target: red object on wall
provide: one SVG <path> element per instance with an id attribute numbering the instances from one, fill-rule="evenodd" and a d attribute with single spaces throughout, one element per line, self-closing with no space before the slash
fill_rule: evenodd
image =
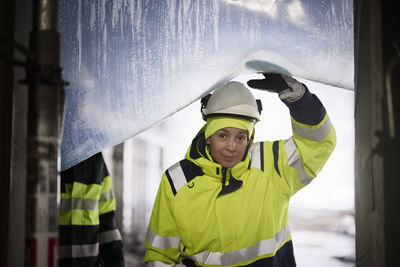
<path id="1" fill-rule="evenodd" d="M 26 266 L 37 267 L 36 263 L 37 261 L 37 242 L 36 238 L 27 238 L 26 241 L 26 255 L 25 259 L 26 263 L 25 264 Z"/>
<path id="2" fill-rule="evenodd" d="M 58 239 L 53 237 L 48 239 L 48 267 L 56 267 L 57 265 L 55 261 L 57 259 L 56 255 L 57 251 L 57 243 Z"/>

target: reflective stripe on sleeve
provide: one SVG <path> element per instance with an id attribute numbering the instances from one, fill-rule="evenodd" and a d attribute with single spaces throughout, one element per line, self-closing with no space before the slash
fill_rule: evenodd
<path id="1" fill-rule="evenodd" d="M 298 178 L 301 183 L 305 185 L 309 184 L 312 180 L 312 178 L 306 174 L 306 173 L 303 166 L 302 160 L 296 151 L 297 147 L 294 141 L 293 136 L 285 141 L 285 148 L 288 158 L 288 165 L 293 167 L 297 170 Z"/>
<path id="2" fill-rule="evenodd" d="M 103 244 L 115 241 L 122 240 L 120 233 L 118 229 L 113 229 L 108 231 L 102 232 L 99 234 L 99 238 L 100 244 Z"/>
<path id="3" fill-rule="evenodd" d="M 99 204 L 99 214 L 104 214 L 108 212 L 116 210 L 116 202 L 115 195 L 113 189 L 109 189 L 109 190 L 105 192 L 100 195 Z"/>
<path id="4" fill-rule="evenodd" d="M 151 261 L 147 263 L 146 266 L 151 267 L 167 267 L 176 266 L 174 265 L 168 264 L 163 262 L 155 261 Z"/>
<path id="5" fill-rule="evenodd" d="M 251 167 L 254 168 L 264 171 L 263 160 L 264 160 L 263 149 L 263 142 L 261 142 L 253 145 L 253 148 L 251 154 Z"/>
<path id="6" fill-rule="evenodd" d="M 173 183 L 174 187 L 177 193 L 187 182 L 187 181 L 182 168 L 180 164 L 180 161 L 172 166 L 167 170 L 170 176 Z"/>
<path id="7" fill-rule="evenodd" d="M 98 208 L 98 200 L 96 199 L 75 198 L 69 198 L 71 199 L 66 198 L 62 198 L 60 201 L 60 210 L 69 210 L 73 209 L 78 210 L 97 210 Z"/>
<path id="8" fill-rule="evenodd" d="M 224 253 L 218 252 L 214 252 L 206 251 L 193 255 L 186 256 L 189 258 L 196 262 L 196 263 L 214 265 L 233 265 L 239 263 L 248 261 L 263 255 L 269 254 L 273 255 L 282 244 L 289 239 L 291 235 L 289 227 L 286 227 L 276 234 L 273 238 L 264 240 L 261 241 L 252 246 L 234 251 Z"/>
<path id="9" fill-rule="evenodd" d="M 99 253 L 99 243 L 94 243 L 96 244 L 77 245 L 63 246 L 59 246 L 59 258 L 76 258 L 93 257 L 98 255 Z"/>
<path id="10" fill-rule="evenodd" d="M 99 201 L 100 201 L 104 202 L 112 199 L 115 198 L 115 195 L 113 190 L 111 189 L 101 194 L 100 197 Z"/>
<path id="11" fill-rule="evenodd" d="M 159 236 L 149 229 L 148 228 L 146 236 L 146 239 L 150 245 L 156 248 L 162 249 L 175 248 L 179 248 L 180 243 L 181 239 L 177 237 L 163 236 Z"/>
<path id="12" fill-rule="evenodd" d="M 305 138 L 317 141 L 321 141 L 322 140 L 328 136 L 332 128 L 332 125 L 330 120 L 327 114 L 326 114 L 324 119 L 321 123 L 321 124 L 315 127 L 311 127 L 306 125 L 302 126 L 297 124 L 293 119 L 292 122 L 292 128 L 294 133 L 299 136 Z"/>

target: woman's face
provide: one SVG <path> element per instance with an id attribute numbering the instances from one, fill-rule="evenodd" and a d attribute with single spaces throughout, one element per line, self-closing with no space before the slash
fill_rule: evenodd
<path id="1" fill-rule="evenodd" d="M 242 160 L 248 144 L 248 131 L 241 129 L 228 127 L 217 131 L 206 140 L 207 143 L 210 147 L 210 152 L 212 159 L 223 166 L 223 167 L 230 168 L 234 166 Z"/>

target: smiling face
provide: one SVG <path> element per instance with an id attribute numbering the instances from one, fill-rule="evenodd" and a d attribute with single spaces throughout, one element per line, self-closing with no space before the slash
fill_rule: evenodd
<path id="1" fill-rule="evenodd" d="M 230 168 L 234 166 L 242 160 L 248 144 L 248 131 L 241 129 L 228 127 L 219 130 L 209 137 L 206 141 L 210 148 L 210 152 L 212 159 L 223 166 L 223 167 Z"/>

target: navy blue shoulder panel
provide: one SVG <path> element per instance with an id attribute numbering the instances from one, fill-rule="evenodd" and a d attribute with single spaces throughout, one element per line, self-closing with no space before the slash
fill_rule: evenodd
<path id="1" fill-rule="evenodd" d="M 272 149 L 273 149 L 274 163 L 274 167 L 276 171 L 279 175 L 279 176 L 281 175 L 279 169 L 278 165 L 279 153 L 279 141 L 274 141 Z"/>
<path id="2" fill-rule="evenodd" d="M 182 170 L 184 177 L 185 175 L 186 182 L 188 182 L 195 178 L 196 176 L 200 176 L 204 174 L 200 167 L 190 161 L 186 159 L 184 159 L 179 162 L 180 167 Z M 171 175 L 170 171 L 168 169 L 164 172 L 168 180 L 171 187 L 171 189 L 174 195 L 176 195 L 177 191 L 172 178 Z M 180 189 L 179 187 L 178 190 Z"/>
<path id="3" fill-rule="evenodd" d="M 264 142 L 260 142 L 260 165 L 261 171 L 265 172 L 264 171 Z"/>
<path id="4" fill-rule="evenodd" d="M 168 169 L 165 173 L 170 184 L 171 188 L 172 191 L 175 196 L 177 192 L 176 190 L 173 182 L 170 175 Z"/>
<path id="5" fill-rule="evenodd" d="M 201 176 L 205 174 L 204 173 L 201 168 L 192 162 L 186 159 L 184 159 L 180 161 L 180 164 L 181 166 L 187 182 L 191 181 L 191 180 L 197 176 Z"/>
<path id="6" fill-rule="evenodd" d="M 310 93 L 306 87 L 306 91 L 302 98 L 294 102 L 290 103 L 286 103 L 290 111 L 291 116 L 298 122 L 303 123 L 309 125 L 316 125 L 320 123 L 326 115 L 326 111 L 323 105 L 316 95 Z"/>

